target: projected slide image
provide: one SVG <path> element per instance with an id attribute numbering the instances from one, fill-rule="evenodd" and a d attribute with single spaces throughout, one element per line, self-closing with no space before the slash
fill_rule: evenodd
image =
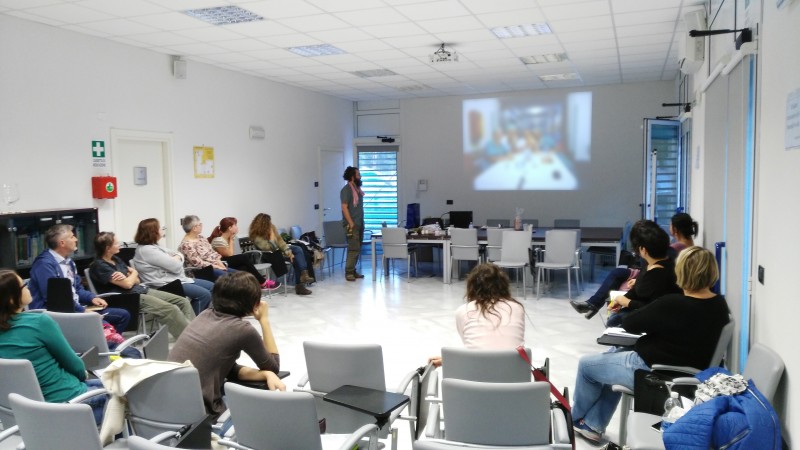
<path id="1" fill-rule="evenodd" d="M 464 100 L 463 104 L 464 150 L 465 167 L 472 176 L 474 190 L 578 190 L 579 184 L 575 164 L 589 164 L 591 153 L 591 92 L 568 93 L 564 98 L 545 99 L 541 98 L 497 98 Z"/>

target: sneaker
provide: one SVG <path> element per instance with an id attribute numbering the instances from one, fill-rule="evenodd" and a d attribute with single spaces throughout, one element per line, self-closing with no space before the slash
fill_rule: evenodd
<path id="1" fill-rule="evenodd" d="M 279 288 L 280 286 L 281 288 L 281 283 L 270 279 L 267 279 L 261 286 L 262 289 L 274 290 Z"/>
<path id="2" fill-rule="evenodd" d="M 573 428 L 575 432 L 585 439 L 595 444 L 599 444 L 601 440 L 602 434 L 597 432 L 581 421 L 580 423 L 574 423 Z"/>
<path id="3" fill-rule="evenodd" d="M 356 281 L 357 278 L 355 274 L 346 274 L 346 280 L 349 281 Z"/>

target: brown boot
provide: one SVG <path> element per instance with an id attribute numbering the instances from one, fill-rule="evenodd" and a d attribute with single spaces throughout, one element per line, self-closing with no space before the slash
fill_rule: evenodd
<path id="1" fill-rule="evenodd" d="M 312 294 L 312 291 L 306 288 L 304 284 L 300 283 L 295 285 L 295 291 L 298 296 L 299 295 L 308 295 Z"/>
<path id="2" fill-rule="evenodd" d="M 306 284 L 307 283 L 314 283 L 315 279 L 309 275 L 307 270 L 302 270 L 304 271 L 301 271 L 300 279 L 300 283 Z"/>

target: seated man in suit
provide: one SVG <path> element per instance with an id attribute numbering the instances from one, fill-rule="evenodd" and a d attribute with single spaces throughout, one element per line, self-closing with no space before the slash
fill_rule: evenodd
<path id="1" fill-rule="evenodd" d="M 29 285 L 32 296 L 31 309 L 46 309 L 48 280 L 52 278 L 65 278 L 71 280 L 72 295 L 75 308 L 75 312 L 86 312 L 86 306 L 95 306 L 103 308 L 97 312 L 103 315 L 105 321 L 114 326 L 119 333 L 125 331 L 131 318 L 129 312 L 123 309 L 115 308 L 108 308 L 105 301 L 83 287 L 74 262 L 70 258 L 77 248 L 78 239 L 73 232 L 73 226 L 65 224 L 60 224 L 50 227 L 45 234 L 45 241 L 48 248 L 35 258 L 30 273 L 30 281 Z"/>

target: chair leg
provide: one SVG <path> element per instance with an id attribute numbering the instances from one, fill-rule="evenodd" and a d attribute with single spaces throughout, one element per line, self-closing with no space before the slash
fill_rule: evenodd
<path id="1" fill-rule="evenodd" d="M 568 284 L 568 298 L 571 302 L 571 277 L 570 275 L 571 269 L 569 269 L 565 272 L 567 272 Z"/>
<path id="2" fill-rule="evenodd" d="M 542 268 L 539 266 L 537 266 L 537 270 L 536 289 L 536 299 L 539 300 L 540 296 L 540 286 L 541 282 Z"/>
<path id="3" fill-rule="evenodd" d="M 619 445 L 623 446 L 626 444 L 627 434 L 627 421 L 631 407 L 632 396 L 624 393 L 623 392 L 620 404 L 621 409 L 620 414 Z"/>

